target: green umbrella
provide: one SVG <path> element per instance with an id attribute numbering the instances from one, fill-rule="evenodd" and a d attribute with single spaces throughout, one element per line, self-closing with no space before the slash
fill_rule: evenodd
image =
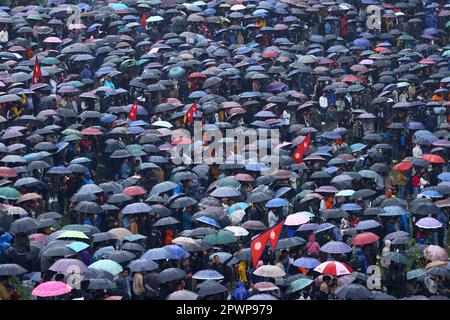
<path id="1" fill-rule="evenodd" d="M 237 239 L 232 232 L 224 230 L 220 230 L 219 233 L 206 235 L 203 240 L 207 243 L 211 245 L 223 245 L 227 244 L 234 243 L 238 240 Z"/>
<path id="2" fill-rule="evenodd" d="M 239 182 L 235 178 L 230 176 L 231 177 L 228 177 L 221 179 L 217 182 L 217 187 L 229 187 L 238 188 L 241 186 Z"/>
<path id="3" fill-rule="evenodd" d="M 0 190 L 0 198 L 6 199 L 9 200 L 18 200 L 20 197 L 20 193 L 15 189 L 11 187 L 1 187 Z"/>
<path id="4" fill-rule="evenodd" d="M 291 283 L 288 288 L 286 292 L 287 293 L 293 293 L 303 289 L 312 284 L 313 280 L 308 278 L 299 278 Z"/>
<path id="5" fill-rule="evenodd" d="M 417 278 L 419 278 L 427 274 L 425 269 L 415 269 L 408 272 L 407 271 L 406 277 L 407 275 L 407 280 L 411 280 Z"/>
<path id="6" fill-rule="evenodd" d="M 84 83 L 80 81 L 68 81 L 70 82 L 66 82 L 65 85 L 68 85 L 73 86 L 78 88 L 79 87 L 85 86 L 84 85 Z"/>
<path id="7" fill-rule="evenodd" d="M 134 59 L 128 59 L 121 63 L 120 68 L 121 71 L 123 71 L 128 68 L 133 66 L 137 65 L 137 61 Z"/>
<path id="8" fill-rule="evenodd" d="M 60 63 L 60 60 L 56 58 L 52 57 L 47 57 L 45 58 L 41 61 L 40 61 L 42 65 L 56 65 Z"/>
<path id="9" fill-rule="evenodd" d="M 82 137 L 83 135 L 79 130 L 71 129 L 64 129 L 66 130 L 62 131 L 62 134 L 67 135 L 76 135 Z"/>
<path id="10" fill-rule="evenodd" d="M 68 238 L 73 239 L 80 239 L 89 240 L 89 237 L 84 234 L 84 233 L 79 231 L 75 231 L 69 230 L 70 231 L 65 231 L 58 236 L 57 239 L 64 239 Z"/>
<path id="11" fill-rule="evenodd" d="M 304 190 L 298 194 L 298 197 L 302 198 L 306 196 L 306 195 L 314 192 L 315 191 L 308 189 L 306 189 Z"/>
<path id="12" fill-rule="evenodd" d="M 385 260 L 389 262 L 393 262 L 406 265 L 408 263 L 408 259 L 406 255 L 396 252 L 390 252 L 385 255 L 384 256 Z"/>
<path id="13" fill-rule="evenodd" d="M 67 142 L 80 141 L 83 139 L 80 136 L 76 135 L 68 135 L 64 137 L 61 141 L 62 142 Z"/>
<path id="14" fill-rule="evenodd" d="M 97 270 L 104 271 L 111 273 L 112 275 L 116 275 L 123 271 L 123 269 L 121 265 L 116 262 L 112 260 L 106 259 L 102 259 L 104 260 L 99 260 L 90 265 L 89 264 L 89 268 Z"/>

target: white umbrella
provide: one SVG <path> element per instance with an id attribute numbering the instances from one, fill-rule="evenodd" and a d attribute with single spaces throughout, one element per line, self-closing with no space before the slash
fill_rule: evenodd
<path id="1" fill-rule="evenodd" d="M 241 227 L 237 226 L 228 226 L 223 229 L 225 229 L 230 231 L 237 237 L 241 236 L 245 236 L 249 234 L 249 232 L 245 229 Z"/>

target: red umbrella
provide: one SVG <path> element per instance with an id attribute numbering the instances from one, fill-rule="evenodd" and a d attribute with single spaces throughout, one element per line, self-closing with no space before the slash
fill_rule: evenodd
<path id="1" fill-rule="evenodd" d="M 353 240 L 352 239 L 352 244 L 357 245 L 364 245 L 373 243 L 379 240 L 379 237 L 375 234 L 371 232 L 366 232 L 358 234 L 357 234 Z"/>
<path id="2" fill-rule="evenodd" d="M 353 272 L 352 268 L 348 265 L 345 263 L 343 263 L 335 261 L 326 261 L 315 268 L 314 271 L 316 271 L 322 274 L 332 275 L 336 276 L 349 274 Z"/>
<path id="3" fill-rule="evenodd" d="M 431 59 L 426 58 L 422 59 L 418 62 L 421 64 L 436 64 L 434 63 L 436 62 Z"/>
<path id="4" fill-rule="evenodd" d="M 12 168 L 6 167 L 0 167 L 0 177 L 10 178 L 15 177 L 17 176 L 17 172 Z"/>
<path id="5" fill-rule="evenodd" d="M 440 164 L 444 164 L 445 162 L 445 161 L 441 156 L 434 154 L 427 154 L 422 156 L 423 159 L 431 163 Z"/>
<path id="6" fill-rule="evenodd" d="M 374 51 L 383 53 L 387 53 L 391 52 L 391 50 L 385 47 L 376 47 L 374 50 Z"/>
<path id="7" fill-rule="evenodd" d="M 84 129 L 80 132 L 84 135 L 89 135 L 98 136 L 103 135 L 103 132 L 101 130 L 94 128 L 88 128 Z"/>
<path id="8" fill-rule="evenodd" d="M 350 83 L 359 81 L 362 80 L 358 77 L 353 75 L 349 75 L 344 77 L 340 80 L 343 82 L 350 82 Z"/>
<path id="9" fill-rule="evenodd" d="M 275 58 L 279 56 L 279 52 L 274 50 L 266 50 L 268 51 L 264 51 L 261 55 L 262 58 Z"/>
<path id="10" fill-rule="evenodd" d="M 134 196 L 138 196 L 147 194 L 147 190 L 144 188 L 140 186 L 131 186 L 124 189 L 123 189 L 122 193 L 129 196 L 133 197 Z"/>
<path id="11" fill-rule="evenodd" d="M 406 171 L 411 169 L 412 168 L 412 164 L 408 162 L 402 162 L 398 164 L 393 167 L 394 170 L 401 171 Z"/>
<path id="12" fill-rule="evenodd" d="M 200 72 L 194 72 L 190 74 L 187 78 L 188 80 L 195 79 L 206 79 L 207 77 L 206 75 Z"/>
<path id="13" fill-rule="evenodd" d="M 237 181 L 250 182 L 256 181 L 255 180 L 251 175 L 243 173 L 238 173 L 240 174 L 236 174 L 234 177 Z"/>

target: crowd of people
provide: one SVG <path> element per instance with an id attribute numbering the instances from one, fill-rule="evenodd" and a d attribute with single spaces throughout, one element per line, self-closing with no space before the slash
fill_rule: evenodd
<path id="1" fill-rule="evenodd" d="M 15 1 L 0 7 L 0 263 L 0 300 L 52 299 L 111 300 L 278 300 L 391 299 L 448 300 L 450 296 L 450 268 L 447 251 L 450 204 L 449 141 L 450 71 L 450 3 L 443 1 L 352 0 L 348 1 L 290 0 L 215 0 L 184 3 L 174 0 L 72 1 L 52 0 L 44 1 Z M 193 152 L 218 143 L 207 135 L 212 132 L 244 134 L 252 130 L 277 132 L 279 141 L 273 146 L 274 136 L 244 145 L 243 154 L 227 148 L 227 163 L 193 162 L 191 155 L 173 154 L 181 145 Z M 275 227 L 282 226 L 276 245 L 262 243 L 260 255 L 252 246 L 253 241 Z M 192 133 L 199 122 L 203 135 L 173 139 L 176 130 Z M 271 151 L 264 157 L 252 160 L 263 146 Z M 276 156 L 280 167 L 269 171 L 272 158 Z M 241 156 L 246 162 L 232 161 Z"/>

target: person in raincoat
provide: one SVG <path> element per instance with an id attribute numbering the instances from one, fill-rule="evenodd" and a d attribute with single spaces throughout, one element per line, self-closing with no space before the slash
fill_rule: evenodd
<path id="1" fill-rule="evenodd" d="M 249 295 L 247 290 L 245 289 L 244 284 L 240 281 L 239 281 L 236 286 L 236 289 L 234 289 L 232 294 L 231 295 L 231 300 L 247 300 Z"/>

